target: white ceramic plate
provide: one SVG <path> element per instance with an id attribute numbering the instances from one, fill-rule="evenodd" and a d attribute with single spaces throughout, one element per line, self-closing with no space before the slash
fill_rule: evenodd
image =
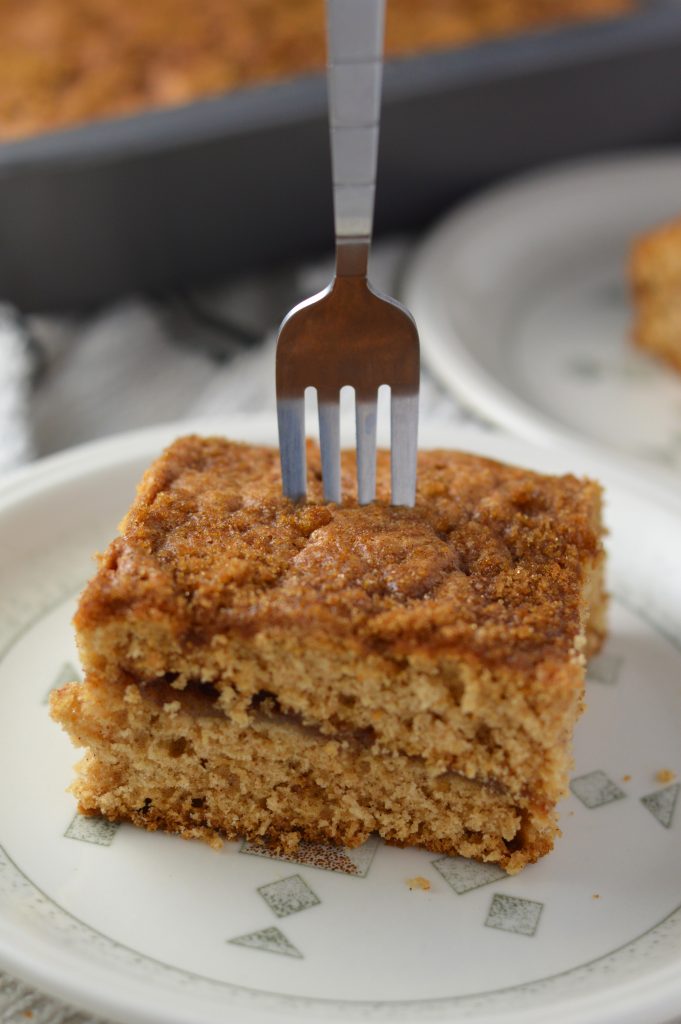
<path id="1" fill-rule="evenodd" d="M 459 446 L 544 469 L 587 471 L 609 483 L 610 584 L 614 594 L 611 640 L 589 672 L 587 712 L 577 727 L 574 792 L 561 807 L 563 835 L 552 855 L 513 878 L 468 862 L 370 842 L 358 851 L 309 850 L 298 863 L 256 855 L 233 842 L 217 853 L 205 845 L 75 817 L 73 800 L 65 791 L 76 754 L 46 711 L 47 691 L 78 670 L 70 623 L 78 590 L 91 570 L 90 553 L 110 539 L 143 468 L 184 426 L 150 430 L 83 447 L 16 474 L 0 491 L 0 965 L 50 993 L 89 1011 L 128 1024 L 205 1024 L 282 1021 L 473 1021 L 479 1024 L 568 1024 L 657 1024 L 681 1012 L 681 803 L 678 782 L 656 780 L 660 768 L 681 774 L 681 512 L 622 488 L 599 460 L 551 453 L 470 429 L 423 431 L 423 446 Z M 240 419 L 203 426 L 242 439 L 274 442 L 273 423 Z M 430 890 L 408 887 L 414 877 L 427 879 Z"/>
<path id="2" fill-rule="evenodd" d="M 590 159 L 535 173 L 494 189 L 450 213 L 427 237 L 416 253 L 404 283 L 403 296 L 419 325 L 424 357 L 432 369 L 459 398 L 483 416 L 536 443 L 559 442 L 582 437 L 626 458 L 641 471 L 669 481 L 681 491 L 681 376 L 633 347 L 631 340 L 632 314 L 627 282 L 627 260 L 632 238 L 649 226 L 681 214 L 681 153 L 669 152 Z"/>

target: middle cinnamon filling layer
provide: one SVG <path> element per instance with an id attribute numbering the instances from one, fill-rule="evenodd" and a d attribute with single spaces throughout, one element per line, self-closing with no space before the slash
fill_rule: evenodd
<path id="1" fill-rule="evenodd" d="M 334 741 L 352 746 L 358 751 L 367 751 L 375 746 L 375 731 L 371 727 L 360 729 L 349 728 L 342 723 L 332 722 L 334 732 L 322 732 L 318 726 L 305 722 L 303 715 L 282 708 L 275 695 L 263 690 L 254 695 L 248 709 L 248 719 L 255 726 L 273 726 L 297 731 L 322 744 Z M 166 678 L 138 684 L 142 697 L 160 708 L 177 703 L 181 712 L 196 718 L 223 718 L 230 722 L 230 716 L 220 704 L 220 691 L 211 684 L 191 681 L 181 690 L 176 690 Z M 449 770 L 438 774 L 440 779 L 459 778 L 478 785 L 489 792 L 504 797 L 510 792 L 499 780 L 476 777 L 470 778 L 457 771 Z M 424 763 L 422 758 L 399 751 L 401 756 L 414 763 Z M 390 756 L 378 749 L 375 756 Z"/>

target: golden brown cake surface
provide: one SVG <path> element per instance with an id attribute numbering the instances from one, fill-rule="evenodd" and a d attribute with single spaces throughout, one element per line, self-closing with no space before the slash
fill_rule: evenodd
<path id="1" fill-rule="evenodd" d="M 278 451 L 191 437 L 178 441 L 147 473 L 118 538 L 103 558 L 100 570 L 85 592 L 75 622 L 82 635 L 118 613 L 172 623 L 172 633 L 190 644 L 206 644 L 215 633 L 254 633 L 269 625 L 284 628 L 305 623 L 306 632 L 336 633 L 363 652 L 390 650 L 394 656 L 437 649 L 472 655 L 489 665 L 530 665 L 550 656 L 564 657 L 571 648 L 581 615 L 582 561 L 600 553 L 599 525 L 593 515 L 599 486 L 570 477 L 550 478 L 463 453 L 430 451 L 419 453 L 417 507 L 389 507 L 389 454 L 378 453 L 376 505 L 322 505 L 321 468 L 318 449 L 309 448 L 309 504 L 295 506 L 281 496 Z M 344 491 L 352 491 L 354 466 L 351 453 L 344 453 Z"/>
<path id="2" fill-rule="evenodd" d="M 630 277 L 634 307 L 634 340 L 640 347 L 661 358 L 681 372 L 681 217 L 649 230 L 634 241 L 630 258 Z"/>
<path id="3" fill-rule="evenodd" d="M 199 97 L 218 94 L 238 87 L 323 70 L 325 57 L 323 0 L 91 0 L 0 0 L 0 139 L 8 139 L 146 108 L 182 104 Z M 477 39 L 560 22 L 607 17 L 629 11 L 633 0 L 418 0 L 389 0 L 386 51 L 394 56 L 469 43 Z"/>
<path id="4" fill-rule="evenodd" d="M 555 803 L 566 791 L 572 729 L 582 705 L 585 653 L 598 647 L 605 632 L 599 486 L 570 476 L 549 477 L 459 452 L 420 452 L 416 508 L 389 507 L 389 456 L 378 453 L 376 505 L 322 505 L 319 451 L 308 446 L 308 504 L 293 504 L 282 497 L 277 450 L 189 436 L 176 441 L 145 474 L 130 511 L 80 601 L 75 621 L 86 678 L 53 697 L 53 713 L 77 743 L 90 747 L 74 788 L 83 810 L 191 834 L 261 837 L 290 845 L 301 839 L 359 843 L 375 830 L 389 840 L 496 861 L 512 872 L 550 850 L 556 830 Z M 352 491 L 353 456 L 343 454 L 344 494 Z M 179 782 L 168 788 L 169 770 Z"/>

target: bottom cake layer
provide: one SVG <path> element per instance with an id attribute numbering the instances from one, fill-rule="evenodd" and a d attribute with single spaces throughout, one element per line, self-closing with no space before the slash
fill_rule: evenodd
<path id="1" fill-rule="evenodd" d="M 212 687 L 196 685 L 179 692 L 163 684 L 110 683 L 90 674 L 84 683 L 71 683 L 51 695 L 52 714 L 76 744 L 88 748 L 72 788 L 83 814 L 101 814 L 112 820 L 127 820 L 152 830 L 158 828 L 219 844 L 221 838 L 260 840 L 290 854 L 301 840 L 333 842 L 351 847 L 359 845 L 375 831 L 392 844 L 421 846 L 436 852 L 495 862 L 512 874 L 549 851 L 558 832 L 553 808 L 519 805 L 500 785 L 477 783 L 450 772 L 435 774 L 421 758 L 397 754 L 374 755 L 359 732 L 330 738 L 280 713 L 267 694 L 254 703 L 247 725 L 233 722 L 220 710 Z"/>

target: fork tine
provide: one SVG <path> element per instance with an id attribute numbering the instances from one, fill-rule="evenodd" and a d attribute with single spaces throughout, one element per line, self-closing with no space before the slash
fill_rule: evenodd
<path id="1" fill-rule="evenodd" d="M 356 399 L 355 407 L 356 417 L 357 478 L 357 484 L 358 504 L 363 505 L 368 504 L 375 500 L 376 484 L 376 442 L 377 398 L 372 400 Z"/>
<path id="2" fill-rule="evenodd" d="M 418 393 L 391 395 L 391 500 L 393 505 L 413 506 L 415 501 L 418 423 Z"/>
<path id="3" fill-rule="evenodd" d="M 283 491 L 285 496 L 293 500 L 298 500 L 306 497 L 306 459 L 304 422 L 305 418 L 304 397 L 295 398 L 280 398 L 277 402 L 277 411 Z"/>
<path id="4" fill-rule="evenodd" d="M 340 401 L 326 401 L 318 400 L 318 410 L 324 498 L 326 501 L 341 502 L 340 476 Z"/>

